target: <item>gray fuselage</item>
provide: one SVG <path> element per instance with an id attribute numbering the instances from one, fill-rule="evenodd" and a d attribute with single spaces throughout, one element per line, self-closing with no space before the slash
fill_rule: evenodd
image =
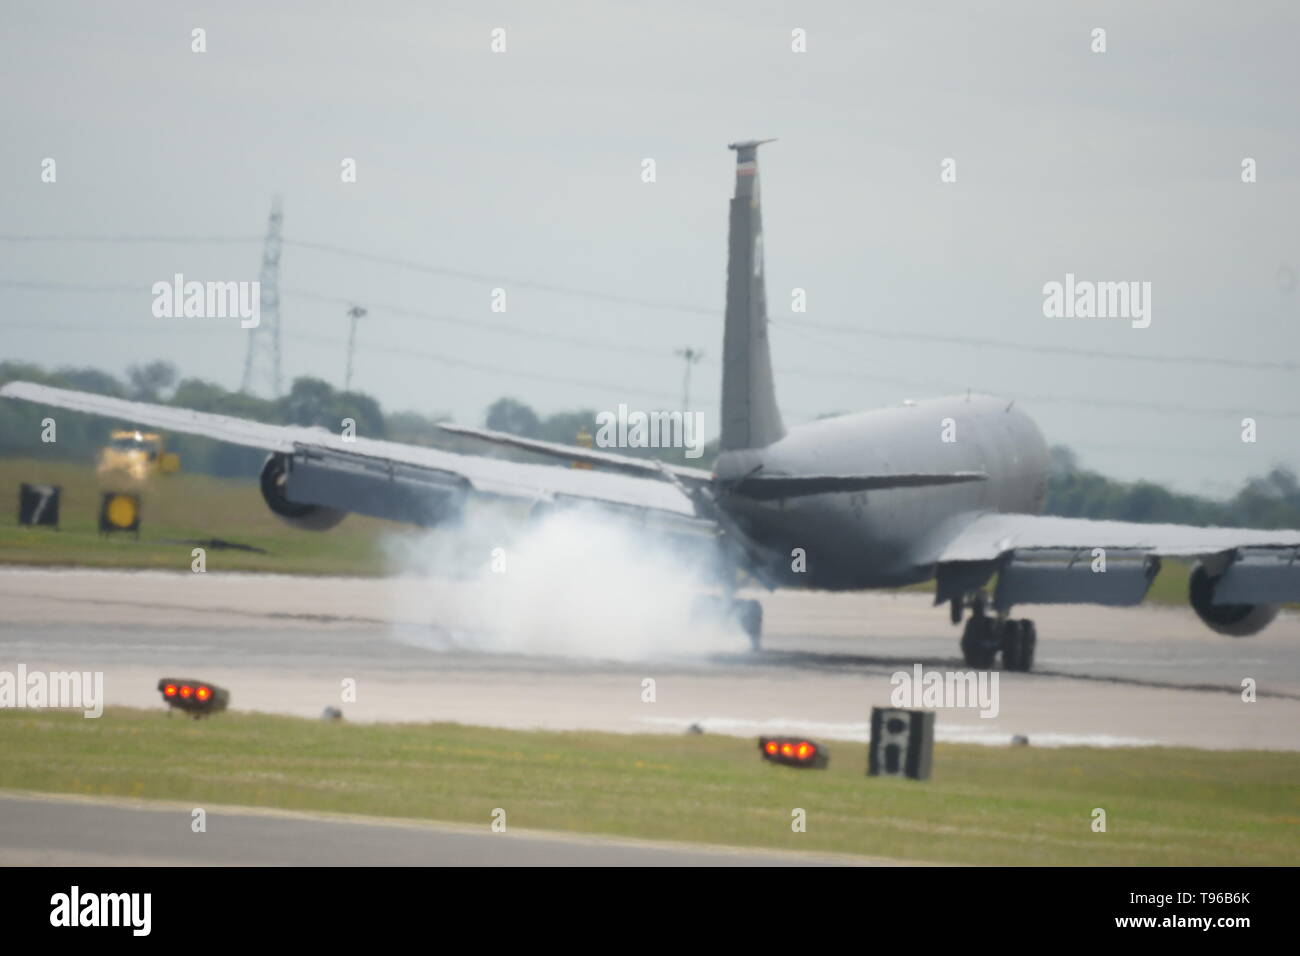
<path id="1" fill-rule="evenodd" d="M 764 474 L 816 475 L 975 471 L 987 474 L 987 480 L 950 485 L 817 495 L 774 501 L 757 501 L 735 495 L 722 503 L 755 541 L 785 557 L 776 565 L 781 585 L 838 590 L 896 586 L 929 579 L 946 540 L 970 518 L 981 512 L 1040 513 L 1045 499 L 1048 461 L 1047 446 L 1037 426 L 1008 399 L 975 395 L 929 400 L 823 420 L 797 427 L 768 447 L 723 452 L 715 468 L 720 479 L 739 478 L 761 465 Z M 794 549 L 804 550 L 807 570 L 795 571 Z"/>

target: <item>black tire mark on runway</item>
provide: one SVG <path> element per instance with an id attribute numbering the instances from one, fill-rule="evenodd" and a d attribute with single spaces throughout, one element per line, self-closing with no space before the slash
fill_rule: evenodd
<path id="1" fill-rule="evenodd" d="M 415 626 L 385 619 L 346 615 L 314 614 L 310 613 L 242 610 L 225 606 L 198 606 L 175 604 L 156 604 L 148 606 L 158 610 L 216 614 L 239 617 L 291 620 L 315 623 L 334 623 L 365 624 L 385 626 Z M 139 610 L 147 606 L 140 602 L 123 600 L 37 593 L 28 593 L 21 596 L 28 598 L 36 597 L 54 601 L 83 604 L 127 607 Z"/>
<path id="2" fill-rule="evenodd" d="M 900 667 L 911 668 L 915 665 L 961 671 L 972 670 L 960 659 L 946 658 L 871 656 L 794 651 L 778 651 L 765 650 L 755 653 L 714 656 L 711 660 L 732 665 L 760 667 L 778 667 L 787 666 L 803 670 L 844 672 L 847 666 L 872 674 L 891 674 Z M 1016 676 L 1030 678 L 1058 678 L 1147 688 L 1240 695 L 1240 686 L 1150 680 L 1114 675 L 1036 669 Z M 1300 700 L 1300 693 L 1256 690 L 1257 698 Z"/>

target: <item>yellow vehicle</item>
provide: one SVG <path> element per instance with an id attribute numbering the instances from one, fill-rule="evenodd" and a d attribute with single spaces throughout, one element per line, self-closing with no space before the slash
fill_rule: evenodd
<path id="1" fill-rule="evenodd" d="M 180 464 L 178 455 L 165 451 L 163 437 L 156 433 L 144 433 L 133 430 L 114 430 L 111 434 L 109 443 L 100 451 L 97 471 L 102 478 L 125 477 L 136 482 L 142 482 L 154 474 L 171 474 L 179 470 Z"/>

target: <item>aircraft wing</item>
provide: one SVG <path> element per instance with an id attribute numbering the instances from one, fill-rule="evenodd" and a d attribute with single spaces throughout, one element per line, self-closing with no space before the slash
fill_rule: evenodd
<path id="1" fill-rule="evenodd" d="M 1273 531 L 1127 522 L 1019 514 L 984 514 L 976 518 L 949 541 L 939 561 L 973 561 L 994 559 L 1012 550 L 1054 548 L 1090 549 L 1094 548 L 1137 549 L 1158 556 L 1191 558 L 1243 547 L 1300 548 L 1300 530 Z"/>
<path id="2" fill-rule="evenodd" d="M 1035 515 L 986 513 L 969 520 L 945 541 L 938 554 L 936 604 L 984 584 L 996 569 L 999 578 L 994 603 L 1001 608 L 1024 603 L 1090 603 L 1128 605 L 1141 603 L 1163 557 L 1199 559 L 1217 580 L 1213 600 L 1215 604 L 1258 604 L 1300 600 L 1300 530 L 1261 530 L 1107 521 Z"/>
<path id="3" fill-rule="evenodd" d="M 346 440 L 339 434 L 317 427 L 273 425 L 227 416 L 16 381 L 0 386 L 0 396 L 265 450 L 290 460 L 289 500 L 293 504 L 314 505 L 424 525 L 421 499 L 446 499 L 470 494 L 553 504 L 597 503 L 634 515 L 647 513 L 696 521 L 694 505 L 676 486 L 664 481 L 589 470 L 518 463 L 363 437 Z"/>

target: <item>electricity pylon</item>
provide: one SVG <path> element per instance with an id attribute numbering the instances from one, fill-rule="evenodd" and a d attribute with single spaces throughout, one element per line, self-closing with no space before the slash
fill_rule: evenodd
<path id="1" fill-rule="evenodd" d="M 283 216 L 280 196 L 273 199 L 264 249 L 260 278 L 260 323 L 248 331 L 249 336 L 241 392 L 250 393 L 256 384 L 268 385 L 271 396 L 278 398 L 282 393 L 280 320 L 280 298 L 278 284 L 282 239 L 281 233 Z"/>

